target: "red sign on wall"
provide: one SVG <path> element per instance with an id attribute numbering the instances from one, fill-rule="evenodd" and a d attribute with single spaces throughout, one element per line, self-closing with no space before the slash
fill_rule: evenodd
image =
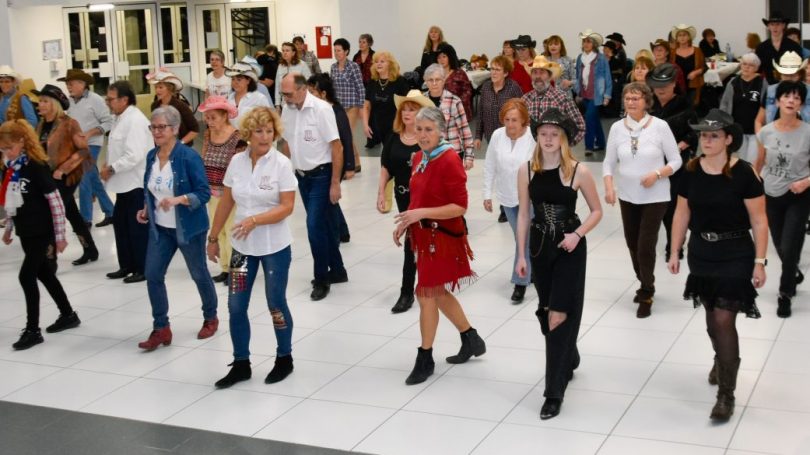
<path id="1" fill-rule="evenodd" d="M 327 59 L 332 58 L 332 39 L 331 26 L 318 26 L 315 28 L 316 42 L 316 56 L 320 59 Z"/>

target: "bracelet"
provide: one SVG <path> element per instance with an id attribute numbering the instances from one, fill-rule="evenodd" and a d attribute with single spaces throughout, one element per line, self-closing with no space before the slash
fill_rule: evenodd
<path id="1" fill-rule="evenodd" d="M 258 224 L 254 216 L 252 216 L 250 217 L 252 221 L 254 224 L 254 229 L 257 225 L 258 227 Z"/>
<path id="2" fill-rule="evenodd" d="M 190 200 L 187 194 L 184 194 L 183 196 L 185 199 L 187 205 L 190 205 Z"/>
<path id="3" fill-rule="evenodd" d="M 217 237 L 209 236 L 208 235 L 207 240 L 210 243 L 214 243 L 214 244 L 218 243 L 218 239 Z"/>
<path id="4" fill-rule="evenodd" d="M 575 230 L 571 232 L 574 234 L 575 234 L 581 239 L 583 238 L 581 234 L 580 234 Z"/>
<path id="5" fill-rule="evenodd" d="M 657 179 L 661 179 L 662 178 L 662 174 L 661 174 L 660 170 L 656 169 L 655 172 L 655 173 L 657 177 Z"/>

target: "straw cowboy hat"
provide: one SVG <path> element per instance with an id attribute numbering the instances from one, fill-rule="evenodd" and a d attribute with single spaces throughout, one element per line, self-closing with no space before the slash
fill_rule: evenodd
<path id="1" fill-rule="evenodd" d="M 673 37 L 677 37 L 678 32 L 684 31 L 688 33 L 690 37 L 690 40 L 694 40 L 696 35 L 696 30 L 694 26 L 683 24 L 678 24 L 672 28 L 671 33 Z"/>
<path id="2" fill-rule="evenodd" d="M 20 74 L 13 70 L 10 66 L 6 65 L 2 65 L 0 68 L 0 77 L 10 78 L 15 79 L 18 84 L 21 80 Z"/>
<path id="3" fill-rule="evenodd" d="M 789 75 L 794 74 L 805 68 L 807 64 L 807 60 L 803 60 L 795 51 L 789 51 L 782 55 L 779 61 L 773 60 L 773 66 L 779 74 Z"/>
<path id="4" fill-rule="evenodd" d="M 242 62 L 238 62 L 225 71 L 225 75 L 229 77 L 243 76 L 251 78 L 254 82 L 258 82 L 258 75 L 255 70 L 250 64 Z"/>
<path id="5" fill-rule="evenodd" d="M 599 34 L 590 29 L 587 29 L 579 34 L 579 38 L 582 40 L 589 38 L 595 41 L 596 47 L 601 47 L 604 42 L 604 38 Z"/>
<path id="6" fill-rule="evenodd" d="M 94 78 L 92 75 L 85 72 L 80 69 L 68 69 L 65 77 L 58 78 L 57 81 L 62 82 L 68 82 L 73 80 L 77 80 L 85 82 L 88 86 L 94 84 Z"/>
<path id="7" fill-rule="evenodd" d="M 417 89 L 411 89 L 405 96 L 395 95 L 394 100 L 396 108 L 399 109 L 403 102 L 412 102 L 417 104 L 423 107 L 435 107 L 434 103 Z"/>
<path id="8" fill-rule="evenodd" d="M 537 55 L 532 62 L 531 69 L 542 69 L 548 71 L 551 75 L 552 79 L 557 79 L 561 76 L 562 72 L 562 68 L 558 63 L 550 61 L 543 55 Z"/>
<path id="9" fill-rule="evenodd" d="M 159 83 L 172 83 L 175 87 L 176 91 L 180 91 L 183 87 L 183 83 L 176 75 L 165 68 L 158 68 L 155 72 L 147 74 L 145 77 L 150 85 L 155 85 Z"/>

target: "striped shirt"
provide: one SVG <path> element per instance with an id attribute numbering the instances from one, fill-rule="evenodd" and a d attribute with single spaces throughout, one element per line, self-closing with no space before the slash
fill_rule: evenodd
<path id="1" fill-rule="evenodd" d="M 365 90 L 362 78 L 362 74 L 359 66 L 354 62 L 346 60 L 343 70 L 339 69 L 338 63 L 332 64 L 330 72 L 335 90 L 336 96 L 341 105 L 346 109 L 354 107 L 363 107 L 365 99 Z"/>

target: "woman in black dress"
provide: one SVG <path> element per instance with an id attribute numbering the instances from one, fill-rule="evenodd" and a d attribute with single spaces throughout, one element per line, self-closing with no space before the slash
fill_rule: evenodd
<path id="1" fill-rule="evenodd" d="M 394 102 L 396 106 L 396 113 L 393 123 L 393 132 L 388 137 L 384 144 L 381 156 L 381 168 L 378 188 L 377 209 L 382 213 L 386 213 L 386 186 L 393 177 L 394 183 L 394 193 L 398 211 L 402 212 L 407 210 L 410 203 L 409 185 L 412 167 L 411 156 L 419 150 L 415 125 L 415 116 L 422 107 L 432 107 L 433 103 L 418 90 L 411 90 L 406 96 L 394 95 Z M 399 298 L 391 310 L 394 313 L 401 313 L 410 309 L 414 301 L 414 290 L 416 270 L 414 253 L 410 244 L 410 238 L 406 236 L 405 241 L 401 291 Z"/>
<path id="2" fill-rule="evenodd" d="M 385 143 L 392 130 L 395 116 L 397 111 L 393 97 L 406 95 L 409 89 L 409 84 L 400 74 L 400 65 L 389 51 L 382 51 L 374 54 L 371 69 L 371 78 L 366 85 L 364 106 L 362 113 L 365 134 L 371 146 L 381 143 Z"/>
<path id="3" fill-rule="evenodd" d="M 764 286 L 768 229 L 763 184 L 752 168 L 750 164 L 731 155 L 742 143 L 743 131 L 731 115 L 713 108 L 703 121 L 692 126 L 700 135 L 701 157 L 692 159 L 687 165 L 679 191 L 677 206 L 672 226 L 671 253 L 668 269 L 675 275 L 679 272 L 680 261 L 676 252 L 683 246 L 687 229 L 691 230 L 687 258 L 690 272 L 687 279 L 684 297 L 705 308 L 707 328 L 715 354 L 714 365 L 708 377 L 709 384 L 719 384 L 716 403 L 711 412 L 712 420 L 727 421 L 734 411 L 734 393 L 740 360 L 736 318 L 738 312 L 744 312 L 748 317 L 759 318 L 760 314 L 755 303 L 756 289 Z M 753 230 L 753 240 L 749 230 Z"/>
<path id="4" fill-rule="evenodd" d="M 546 343 L 545 401 L 540 412 L 540 419 L 549 419 L 559 414 L 566 387 L 580 361 L 576 343 L 583 311 L 587 246 L 584 236 L 598 224 L 603 214 L 594 178 L 586 166 L 579 167 L 571 152 L 568 138 L 577 136 L 577 128 L 571 120 L 556 108 L 550 108 L 541 116 L 537 130 L 537 145 L 531 162 L 522 165 L 518 172 L 519 211 L 518 216 L 518 256 L 516 271 L 520 276 L 527 276 L 527 260 L 531 260 L 535 288 L 540 298 L 537 315 Z M 581 191 L 591 212 L 583 224 L 575 212 L 577 195 Z M 529 258 L 525 257 L 527 239 L 529 239 Z M 530 220 L 530 203 L 534 210 L 534 219 Z"/>

